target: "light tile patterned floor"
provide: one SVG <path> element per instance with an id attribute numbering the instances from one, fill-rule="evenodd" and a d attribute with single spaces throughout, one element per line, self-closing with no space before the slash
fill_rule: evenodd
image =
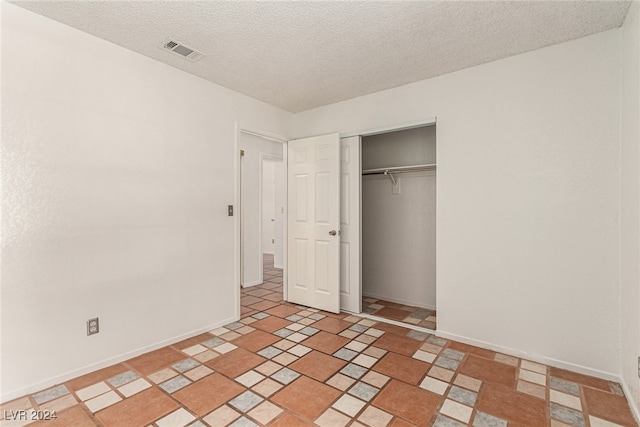
<path id="1" fill-rule="evenodd" d="M 362 312 L 368 314 L 425 328 L 436 331 L 436 311 L 429 309 L 406 305 L 369 297 L 363 297 L 362 302 Z"/>
<path id="2" fill-rule="evenodd" d="M 182 426 L 301 426 L 342 427 L 380 426 L 567 427 L 637 426 L 618 384 L 539 364 L 404 328 L 345 314 L 336 315 L 282 302 L 281 271 L 268 266 L 265 270 L 265 284 L 242 290 L 243 316 L 239 321 L 127 361 L 2 405 L 2 415 L 6 417 L 24 410 L 56 411 L 58 420 L 31 424 L 37 426 L 173 427 Z M 2 425 L 27 425 L 19 421 L 3 421 Z"/>

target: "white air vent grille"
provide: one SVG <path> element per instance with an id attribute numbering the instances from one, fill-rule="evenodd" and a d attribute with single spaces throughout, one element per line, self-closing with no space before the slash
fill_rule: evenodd
<path id="1" fill-rule="evenodd" d="M 160 47 L 164 50 L 169 51 L 183 58 L 190 60 L 191 62 L 195 62 L 205 56 L 205 54 L 194 49 L 190 48 L 179 42 L 175 40 L 171 39 L 166 39 Z"/>

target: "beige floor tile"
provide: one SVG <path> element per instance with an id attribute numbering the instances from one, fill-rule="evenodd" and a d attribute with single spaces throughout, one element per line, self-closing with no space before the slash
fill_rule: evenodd
<path id="1" fill-rule="evenodd" d="M 342 374 L 336 374 L 325 383 L 329 385 L 340 390 L 344 391 L 350 387 L 355 381 L 353 378 L 346 376 Z"/>
<path id="2" fill-rule="evenodd" d="M 95 413 L 122 400 L 120 396 L 117 395 L 115 391 L 111 391 L 96 397 L 85 402 L 85 404 L 91 411 L 91 412 Z"/>
<path id="3" fill-rule="evenodd" d="M 541 399 L 546 399 L 546 388 L 538 384 L 535 384 L 520 380 L 517 385 L 517 391 L 521 392 L 537 397 Z"/>
<path id="4" fill-rule="evenodd" d="M 272 359 L 273 361 L 285 366 L 290 364 L 298 359 L 298 357 L 288 353 L 281 353 L 281 354 L 277 356 Z"/>
<path id="5" fill-rule="evenodd" d="M 105 382 L 101 382 L 85 388 L 80 390 L 76 391 L 76 395 L 83 401 L 85 401 L 105 393 L 111 390 L 111 389 Z"/>
<path id="6" fill-rule="evenodd" d="M 499 362 L 514 366 L 517 366 L 518 364 L 519 359 L 515 357 L 506 355 L 499 353 L 497 353 L 493 359 Z"/>
<path id="7" fill-rule="evenodd" d="M 347 330 L 342 331 L 339 335 L 349 339 L 352 339 L 358 336 L 359 334 L 358 332 L 347 329 Z"/>
<path id="8" fill-rule="evenodd" d="M 418 360 L 425 361 L 423 362 L 431 363 L 435 360 L 436 356 L 435 354 L 427 352 L 422 350 L 418 350 L 412 357 Z"/>
<path id="9" fill-rule="evenodd" d="M 589 416 L 589 420 L 591 425 L 591 427 L 622 427 L 621 425 L 598 418 L 593 416 Z"/>
<path id="10" fill-rule="evenodd" d="M 126 397 L 132 396 L 152 386 L 151 384 L 142 378 L 138 379 L 118 388 L 118 391 Z"/>
<path id="11" fill-rule="evenodd" d="M 428 375 L 435 378 L 446 382 L 450 382 L 454 374 L 454 372 L 437 366 L 434 366 L 429 370 Z"/>
<path id="12" fill-rule="evenodd" d="M 283 385 L 271 379 L 267 378 L 253 387 L 252 388 L 253 391 L 265 397 L 269 397 L 279 390 L 283 387 Z"/>
<path id="13" fill-rule="evenodd" d="M 381 388 L 389 381 L 389 377 L 380 373 L 374 371 L 370 371 L 363 376 L 361 380 L 366 383 L 372 385 L 377 388 Z"/>
<path id="14" fill-rule="evenodd" d="M 159 384 L 165 381 L 178 375 L 178 373 L 172 369 L 168 368 L 165 368 L 148 376 L 149 379 L 153 382 L 157 384 Z"/>
<path id="15" fill-rule="evenodd" d="M 482 381 L 459 373 L 454 381 L 454 384 L 463 388 L 477 392 L 479 391 L 482 383 Z"/>
<path id="16" fill-rule="evenodd" d="M 265 401 L 250 411 L 248 415 L 258 421 L 262 424 L 265 425 L 275 418 L 283 412 L 283 410 L 275 405 L 267 401 Z"/>
<path id="17" fill-rule="evenodd" d="M 424 389 L 442 396 L 443 396 L 450 385 L 446 382 L 427 376 L 420 384 L 419 386 Z"/>
<path id="18" fill-rule="evenodd" d="M 69 394 L 52 401 L 47 402 L 43 404 L 39 405 L 40 410 L 50 411 L 55 412 L 60 412 L 78 403 L 78 402 L 74 396 Z"/>
<path id="19" fill-rule="evenodd" d="M 273 347 L 275 347 L 284 351 L 296 346 L 298 344 L 295 342 L 284 339 L 282 340 L 277 342 L 273 344 Z"/>
<path id="20" fill-rule="evenodd" d="M 282 365 L 280 365 L 270 360 L 269 360 L 260 365 L 255 368 L 256 371 L 266 376 L 269 376 L 274 373 L 281 369 L 282 369 Z"/>
<path id="21" fill-rule="evenodd" d="M 372 406 L 368 406 L 364 411 L 358 418 L 358 420 L 367 425 L 373 427 L 386 427 L 393 417 L 392 415 L 386 412 Z"/>
<path id="22" fill-rule="evenodd" d="M 387 352 L 387 350 L 375 346 L 371 346 L 362 352 L 362 353 L 379 359 L 380 358 L 384 356 Z"/>
<path id="23" fill-rule="evenodd" d="M 207 351 L 198 354 L 193 357 L 193 358 L 201 363 L 204 363 L 209 361 L 219 356 L 220 354 L 212 350 L 205 350 Z"/>
<path id="24" fill-rule="evenodd" d="M 343 427 L 347 425 L 351 420 L 350 418 L 330 408 L 329 408 L 319 417 L 315 420 L 315 424 L 321 427 Z"/>
<path id="25" fill-rule="evenodd" d="M 350 417 L 354 417 L 367 403 L 348 394 L 345 394 L 339 398 L 332 406 L 339 411 L 350 416 Z"/>
<path id="26" fill-rule="evenodd" d="M 547 367 L 544 365 L 526 360 L 522 359 L 524 360 L 521 360 L 520 368 L 523 369 L 534 372 L 544 375 L 546 375 L 547 371 Z"/>
<path id="27" fill-rule="evenodd" d="M 212 427 L 223 427 L 229 424 L 233 421 L 242 415 L 227 405 L 223 405 L 206 416 L 202 418 L 204 421 Z"/>
<path id="28" fill-rule="evenodd" d="M 556 390 L 550 390 L 550 401 L 582 412 L 582 406 L 580 398 L 577 396 L 570 395 Z"/>
<path id="29" fill-rule="evenodd" d="M 463 422 L 468 423 L 472 413 L 472 408 L 457 402 L 447 399 L 443 404 L 440 410 L 441 413 L 455 419 Z"/>
<path id="30" fill-rule="evenodd" d="M 207 350 L 207 347 L 204 346 L 200 344 L 196 344 L 196 345 L 183 349 L 182 351 L 190 356 L 194 356 Z"/>
<path id="31" fill-rule="evenodd" d="M 183 374 L 185 376 L 193 381 L 196 381 L 214 372 L 213 370 L 204 365 L 201 365 Z"/>
<path id="32" fill-rule="evenodd" d="M 181 408 L 156 421 L 157 427 L 182 427 L 196 419 L 193 415 L 183 408 Z"/>

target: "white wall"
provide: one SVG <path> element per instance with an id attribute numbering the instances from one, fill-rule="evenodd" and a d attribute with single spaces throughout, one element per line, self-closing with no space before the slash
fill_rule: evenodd
<path id="1" fill-rule="evenodd" d="M 619 194 L 619 31 L 613 30 L 442 76 L 300 113 L 295 116 L 296 137 L 337 131 L 348 132 L 437 117 L 437 261 L 438 329 L 442 335 L 510 350 L 540 360 L 604 376 L 618 376 L 620 371 L 619 259 L 618 216 Z"/>
<path id="2" fill-rule="evenodd" d="M 6 3 L 2 2 L 2 289 L 1 302 L 2 343 L 1 401 L 35 391 L 60 381 L 239 317 L 238 274 L 232 266 L 238 261 L 234 238 L 237 217 L 227 217 L 227 205 L 235 203 L 234 137 L 236 121 L 281 134 L 288 134 L 290 114 Z M 97 335 L 86 337 L 85 320 L 99 315 L 102 331 Z"/>
<path id="3" fill-rule="evenodd" d="M 263 280 L 263 275 L 262 218 L 262 181 L 263 159 L 267 158 L 278 159 L 283 159 L 283 144 L 265 139 L 254 135 L 241 133 L 240 138 L 240 149 L 244 149 L 242 187 L 243 245 L 243 278 L 242 282 L 244 286 L 253 286 L 261 284 Z"/>
<path id="4" fill-rule="evenodd" d="M 621 30 L 622 63 L 621 70 L 622 79 L 621 102 L 622 111 L 621 132 L 621 270 L 621 353 L 622 376 L 629 400 L 635 407 L 636 415 L 640 417 L 640 382 L 638 378 L 638 358 L 640 354 L 640 181 L 640 4 L 635 1 L 628 13 L 625 23 Z"/>

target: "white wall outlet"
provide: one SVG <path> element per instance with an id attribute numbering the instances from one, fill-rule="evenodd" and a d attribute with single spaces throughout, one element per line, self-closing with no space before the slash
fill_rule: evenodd
<path id="1" fill-rule="evenodd" d="M 87 320 L 87 336 L 91 335 L 96 334 L 99 332 L 99 320 L 98 317 Z"/>

